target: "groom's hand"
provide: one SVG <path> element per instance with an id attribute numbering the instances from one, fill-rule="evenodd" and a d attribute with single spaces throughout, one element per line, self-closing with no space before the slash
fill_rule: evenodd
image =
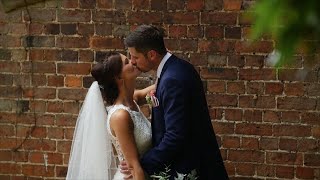
<path id="1" fill-rule="evenodd" d="M 130 169 L 125 161 L 121 161 L 120 164 L 120 171 L 123 175 L 124 173 L 124 180 L 129 180 L 133 178 L 131 171 L 132 169 L 131 167 Z"/>

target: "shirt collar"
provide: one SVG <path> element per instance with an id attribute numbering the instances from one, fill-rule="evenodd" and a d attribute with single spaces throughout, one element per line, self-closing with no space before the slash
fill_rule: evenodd
<path id="1" fill-rule="evenodd" d="M 166 54 L 161 61 L 157 69 L 157 78 L 160 78 L 161 73 L 164 66 L 167 61 L 171 56 L 172 54 L 168 52 Z"/>

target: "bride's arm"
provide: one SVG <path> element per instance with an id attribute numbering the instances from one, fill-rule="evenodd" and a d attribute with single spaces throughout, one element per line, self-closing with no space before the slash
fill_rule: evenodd
<path id="1" fill-rule="evenodd" d="M 134 126 L 131 118 L 129 113 L 127 111 L 123 110 L 118 110 L 112 114 L 110 121 L 110 124 L 112 132 L 117 138 L 119 142 L 121 150 L 123 154 L 129 168 L 132 169 L 132 174 L 134 179 L 137 180 L 144 180 L 144 172 L 140 164 L 138 152 L 134 137 L 133 128 Z"/>
<path id="2" fill-rule="evenodd" d="M 143 89 L 139 90 L 135 90 L 133 97 L 133 99 L 139 104 L 143 104 L 139 102 L 145 102 L 145 96 L 151 91 L 155 90 L 155 84 L 154 84 L 152 85 L 151 85 Z"/>

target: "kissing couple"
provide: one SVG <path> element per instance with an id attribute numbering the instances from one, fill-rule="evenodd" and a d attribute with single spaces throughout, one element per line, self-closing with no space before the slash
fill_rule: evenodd
<path id="1" fill-rule="evenodd" d="M 95 65 L 91 72 L 95 80 L 89 90 L 83 104 L 78 117 L 71 149 L 68 170 L 66 179 L 94 179 L 117 180 L 129 179 L 140 180 L 158 178 L 158 175 L 164 172 L 170 180 L 178 176 L 187 178 L 187 174 L 191 175 L 200 180 L 224 180 L 228 178 L 210 118 L 202 82 L 198 73 L 192 65 L 167 51 L 164 42 L 164 29 L 149 25 L 140 25 L 126 37 L 125 42 L 131 57 L 129 58 L 119 53 L 112 53 L 106 57 L 104 61 Z M 141 90 L 135 90 L 135 81 L 141 72 L 147 72 L 155 69 L 157 78 L 155 84 Z M 151 99 L 153 102 L 151 124 L 138 107 L 138 103 L 150 92 L 154 92 Z M 104 101 L 109 104 L 106 109 Z"/>

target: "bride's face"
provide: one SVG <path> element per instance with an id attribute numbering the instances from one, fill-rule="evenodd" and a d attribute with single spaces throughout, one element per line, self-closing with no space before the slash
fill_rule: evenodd
<path id="1" fill-rule="evenodd" d="M 122 68 L 121 77 L 125 78 L 126 79 L 136 79 L 141 72 L 136 68 L 138 67 L 133 66 L 129 59 L 124 55 L 122 54 L 120 54 L 123 65 Z"/>

